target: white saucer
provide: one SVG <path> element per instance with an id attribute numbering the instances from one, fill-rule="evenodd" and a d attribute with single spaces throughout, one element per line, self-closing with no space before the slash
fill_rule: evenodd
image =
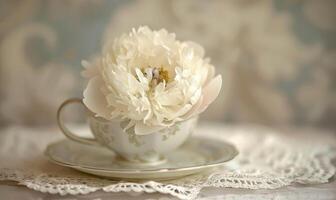
<path id="1" fill-rule="evenodd" d="M 63 140 L 49 145 L 45 151 L 45 155 L 53 162 L 57 164 L 75 169 L 87 173 L 110 178 L 142 180 L 145 179 L 170 179 L 188 175 L 207 169 L 222 165 L 226 162 L 234 158 L 238 153 L 235 147 L 222 141 L 208 138 L 199 137 L 195 137 L 189 139 L 184 145 L 177 150 L 169 153 L 166 156 L 167 161 L 159 165 L 150 166 L 142 165 L 131 165 L 120 162 L 115 153 L 105 148 L 80 144 L 69 140 Z"/>

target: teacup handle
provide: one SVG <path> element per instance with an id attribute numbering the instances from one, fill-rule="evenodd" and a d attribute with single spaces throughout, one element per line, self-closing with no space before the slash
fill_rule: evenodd
<path id="1" fill-rule="evenodd" d="M 73 98 L 67 100 L 62 103 L 57 112 L 57 122 L 59 127 L 65 136 L 70 139 L 77 142 L 84 144 L 95 145 L 99 145 L 99 144 L 96 139 L 84 138 L 77 135 L 70 131 L 64 124 L 64 122 L 62 116 L 62 112 L 67 105 L 78 103 L 82 105 L 86 108 L 86 107 L 80 98 Z"/>

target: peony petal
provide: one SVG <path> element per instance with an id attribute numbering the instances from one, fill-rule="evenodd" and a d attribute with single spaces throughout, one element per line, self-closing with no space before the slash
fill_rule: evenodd
<path id="1" fill-rule="evenodd" d="M 89 110 L 96 114 L 96 116 L 102 117 L 106 119 L 109 119 L 109 110 L 107 107 L 107 102 L 105 98 L 100 89 L 103 85 L 103 81 L 100 77 L 96 76 L 90 80 L 86 88 L 83 93 L 84 99 L 83 97 L 83 102 L 87 107 Z"/>
<path id="2" fill-rule="evenodd" d="M 165 128 L 164 126 L 150 126 L 146 125 L 142 122 L 139 122 L 135 124 L 135 134 L 138 135 L 147 135 L 153 133 L 154 133 L 161 130 Z"/>
<path id="3" fill-rule="evenodd" d="M 208 67 L 207 77 L 204 84 L 205 86 L 209 84 L 212 79 L 213 81 L 213 78 L 215 74 L 215 68 L 214 66 L 209 64 Z"/>
<path id="4" fill-rule="evenodd" d="M 198 112 L 203 102 L 203 97 L 202 95 L 199 99 L 185 115 L 181 116 L 181 119 L 185 120 L 190 118 L 196 115 L 197 113 L 198 115 Z"/>
<path id="5" fill-rule="evenodd" d="M 135 68 L 135 70 L 137 77 L 140 82 L 141 83 L 145 85 L 148 85 L 149 81 L 148 80 L 144 75 L 139 68 Z"/>
<path id="6" fill-rule="evenodd" d="M 174 91 L 173 89 L 168 92 L 157 92 L 157 94 L 156 99 L 159 104 L 165 106 L 170 106 L 177 105 L 182 102 L 183 102 L 183 97 L 180 90 L 175 89 Z M 163 89 L 165 89 L 164 87 Z"/>
<path id="7" fill-rule="evenodd" d="M 181 108 L 178 110 L 174 112 L 168 113 L 166 114 L 166 118 L 169 120 L 173 120 L 177 118 L 181 118 L 179 117 L 182 116 L 186 114 L 192 107 L 192 105 L 191 104 L 187 104 L 185 105 Z"/>
<path id="8" fill-rule="evenodd" d="M 98 75 L 99 73 L 99 71 L 98 66 L 102 64 L 101 63 L 99 59 L 97 58 L 95 58 L 91 63 L 85 60 L 81 60 L 83 61 L 81 63 L 82 65 L 85 69 L 81 72 L 81 75 L 86 78 L 92 78 Z"/>
<path id="9" fill-rule="evenodd" d="M 222 83 L 222 79 L 221 75 L 218 75 L 214 78 L 204 87 L 203 92 L 203 98 L 202 105 L 199 107 L 198 114 L 202 112 L 216 99 L 219 94 L 221 87 Z"/>
<path id="10" fill-rule="evenodd" d="M 190 41 L 186 41 L 188 42 L 184 42 L 189 46 L 192 47 L 196 55 L 202 58 L 203 58 L 204 54 L 204 48 L 200 45 L 197 43 Z"/>

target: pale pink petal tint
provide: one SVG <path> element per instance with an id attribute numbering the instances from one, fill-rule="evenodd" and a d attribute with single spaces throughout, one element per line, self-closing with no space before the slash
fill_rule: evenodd
<path id="1" fill-rule="evenodd" d="M 221 75 L 218 75 L 208 83 L 203 89 L 203 99 L 202 104 L 199 109 L 199 113 L 203 112 L 217 97 L 219 95 L 222 83 L 222 79 Z"/>
<path id="2" fill-rule="evenodd" d="M 86 89 L 85 89 L 83 94 L 84 98 L 83 97 L 83 102 L 87 107 L 89 110 L 96 114 L 96 116 L 101 117 L 108 119 L 109 117 L 109 109 L 107 109 L 107 103 L 105 97 L 100 90 L 101 86 L 103 85 L 103 81 L 98 77 L 93 77 L 89 82 Z"/>

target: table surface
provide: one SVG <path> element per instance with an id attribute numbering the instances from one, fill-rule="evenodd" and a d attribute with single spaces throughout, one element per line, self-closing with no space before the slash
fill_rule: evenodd
<path id="1" fill-rule="evenodd" d="M 336 200 L 336 181 L 332 179 L 330 183 L 314 185 L 296 185 L 273 190 L 252 190 L 244 189 L 222 188 L 209 188 L 203 189 L 197 199 L 209 200 L 222 199 L 248 200 L 255 199 L 275 199 L 280 200 L 284 199 L 289 200 L 299 200 L 297 199 L 308 200 L 310 199 L 315 200 Z M 116 193 L 96 192 L 85 195 L 67 195 L 63 196 L 52 194 L 43 193 L 31 190 L 23 186 L 19 186 L 12 182 L 0 182 L 0 200 L 23 200 L 21 199 L 29 200 L 41 200 L 45 199 L 62 200 L 100 200 L 127 199 L 132 200 L 159 199 L 161 200 L 176 199 L 170 196 L 157 193 L 150 194 L 130 193 Z"/>
<path id="2" fill-rule="evenodd" d="M 336 200 L 336 180 L 334 176 L 329 183 L 312 185 L 294 185 L 277 189 L 271 190 L 262 189 L 258 190 L 223 188 L 204 188 L 199 195 L 197 199 L 230 199 L 240 200 L 251 199 L 275 199 L 280 200 L 284 199 L 289 200 L 293 199 L 294 200 L 300 199 L 307 200 L 311 199 L 314 200 Z M 34 199 L 42 200 L 43 199 L 66 200 L 81 200 L 92 199 L 96 200 L 113 199 L 159 199 L 163 200 L 170 199 L 175 199 L 171 196 L 157 193 L 148 194 L 140 193 L 108 193 L 100 191 L 84 195 L 67 195 L 63 196 L 54 194 L 43 193 L 29 189 L 14 182 L 4 181 L 0 181 L 0 200 L 20 200 L 25 199 L 29 200 Z M 336 160 L 332 163 L 336 165 Z"/>

